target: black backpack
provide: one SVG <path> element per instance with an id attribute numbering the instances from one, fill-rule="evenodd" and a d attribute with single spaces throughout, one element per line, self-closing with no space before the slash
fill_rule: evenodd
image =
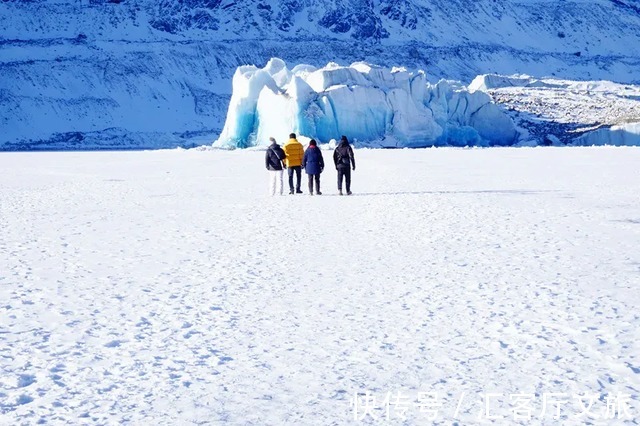
<path id="1" fill-rule="evenodd" d="M 349 166 L 350 164 L 350 160 L 349 147 L 347 146 L 341 146 L 343 147 L 339 147 L 335 150 L 337 151 L 337 156 L 338 164 L 341 164 Z"/>

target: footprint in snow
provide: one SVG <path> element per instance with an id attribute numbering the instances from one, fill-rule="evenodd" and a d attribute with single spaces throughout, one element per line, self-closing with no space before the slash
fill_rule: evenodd
<path id="1" fill-rule="evenodd" d="M 66 368 L 67 367 L 63 364 L 57 364 L 57 365 L 49 370 L 50 372 L 55 373 L 61 372 L 65 370 Z"/>
<path id="2" fill-rule="evenodd" d="M 24 394 L 17 398 L 16 405 L 24 405 L 29 403 L 33 401 L 34 399 L 31 397 Z"/>
<path id="3" fill-rule="evenodd" d="M 19 388 L 23 388 L 29 386 L 34 383 L 36 382 L 36 380 L 35 376 L 26 374 L 23 374 L 18 377 L 17 386 Z"/>
<path id="4" fill-rule="evenodd" d="M 220 357 L 219 360 L 218 365 L 222 365 L 228 363 L 228 362 L 233 360 L 233 358 L 232 357 L 224 356 L 222 357 Z"/>

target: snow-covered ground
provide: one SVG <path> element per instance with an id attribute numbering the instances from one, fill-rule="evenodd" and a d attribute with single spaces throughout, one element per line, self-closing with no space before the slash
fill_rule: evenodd
<path id="1" fill-rule="evenodd" d="M 329 166 L 321 178 L 325 195 L 268 197 L 262 151 L 203 151 L 4 153 L 0 159 L 0 424 L 196 424 L 317 425 L 370 423 L 407 424 L 475 424 L 638 424 L 640 418 L 640 184 L 638 148 L 522 148 L 510 149 L 357 150 L 352 197 L 336 197 L 335 171 Z"/>

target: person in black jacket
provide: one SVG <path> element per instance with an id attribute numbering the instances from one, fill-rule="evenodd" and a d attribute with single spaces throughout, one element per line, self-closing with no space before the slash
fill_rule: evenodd
<path id="1" fill-rule="evenodd" d="M 276 183 L 280 195 L 283 195 L 283 174 L 285 166 L 285 161 L 286 156 L 283 149 L 278 145 L 273 137 L 268 138 L 271 143 L 266 152 L 265 157 L 265 165 L 269 173 L 269 193 L 273 196 L 276 192 Z"/>
<path id="2" fill-rule="evenodd" d="M 304 153 L 302 165 L 308 175 L 309 194 L 313 196 L 313 183 L 315 179 L 316 191 L 317 195 L 322 195 L 320 188 L 320 175 L 324 168 L 324 160 L 320 148 L 318 148 L 315 139 L 310 139 L 309 146 Z"/>
<path id="3" fill-rule="evenodd" d="M 347 195 L 351 195 L 351 170 L 355 170 L 355 160 L 352 148 L 349 143 L 345 135 L 343 135 L 339 144 L 334 151 L 333 156 L 334 163 L 338 172 L 338 185 L 339 195 L 343 195 L 342 188 L 343 177 L 346 182 L 346 187 Z"/>

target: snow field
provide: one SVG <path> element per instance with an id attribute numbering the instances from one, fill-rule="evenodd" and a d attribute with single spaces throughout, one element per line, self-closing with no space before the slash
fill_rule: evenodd
<path id="1" fill-rule="evenodd" d="M 541 416 L 543 394 L 564 394 L 569 402 L 561 407 L 562 424 L 585 424 L 573 395 L 598 395 L 591 410 L 593 424 L 630 423 L 640 421 L 640 313 L 640 216 L 637 148 L 497 149 L 357 150 L 352 197 L 336 196 L 335 172 L 329 165 L 322 176 L 322 196 L 299 195 L 269 197 L 262 151 L 202 151 L 5 153 L 0 160 L 0 424 L 249 424 L 402 424 L 401 412 L 391 407 L 389 422 L 385 418 L 383 396 L 399 392 L 412 399 L 404 424 L 558 424 L 551 407 Z M 532 420 L 514 420 L 511 394 L 534 394 Z M 606 419 L 606 396 L 628 394 L 628 417 Z M 435 392 L 442 405 L 434 421 L 415 404 L 420 392 Z M 354 393 L 368 391 L 377 397 L 377 408 L 363 417 L 354 412 Z M 494 393 L 490 414 L 484 411 L 482 395 Z"/>

